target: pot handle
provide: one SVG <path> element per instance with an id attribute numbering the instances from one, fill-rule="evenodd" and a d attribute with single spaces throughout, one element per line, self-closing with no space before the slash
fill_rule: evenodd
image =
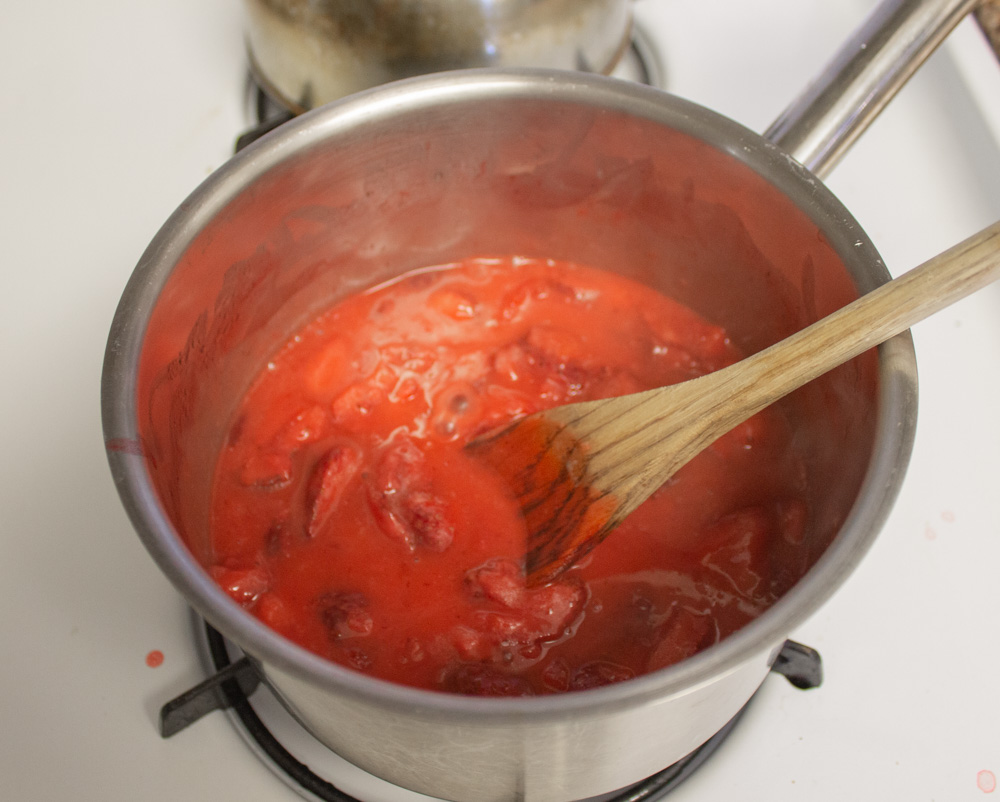
<path id="1" fill-rule="evenodd" d="M 960 21 L 979 4 L 979 0 L 884 0 L 839 50 L 818 77 L 778 118 L 763 135 L 820 177 L 824 177 L 909 78 Z"/>

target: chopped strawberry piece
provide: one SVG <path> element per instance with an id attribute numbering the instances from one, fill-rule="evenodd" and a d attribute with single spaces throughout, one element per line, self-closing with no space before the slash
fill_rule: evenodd
<path id="1" fill-rule="evenodd" d="M 292 481 L 292 466 L 289 454 L 270 451 L 250 453 L 242 465 L 240 472 L 240 483 L 245 487 L 266 491 L 276 490 L 285 487 Z"/>
<path id="2" fill-rule="evenodd" d="M 567 663 L 562 658 L 555 658 L 546 666 L 542 672 L 542 681 L 544 685 L 548 690 L 556 692 L 563 692 L 569 689 L 570 685 L 570 669 Z"/>
<path id="3" fill-rule="evenodd" d="M 423 661 L 427 656 L 423 646 L 419 641 L 413 638 L 408 638 L 404 644 L 402 661 L 407 662 L 418 663 Z"/>
<path id="4" fill-rule="evenodd" d="M 286 635 L 295 629 L 298 623 L 295 612 L 279 597 L 272 593 L 267 593 L 261 596 L 254 608 L 255 615 L 274 629 Z"/>
<path id="5" fill-rule="evenodd" d="M 326 593 L 318 601 L 320 619 L 333 641 L 370 635 L 374 627 L 374 621 L 369 610 L 369 602 L 363 594 L 354 592 Z"/>
<path id="6" fill-rule="evenodd" d="M 492 367 L 503 381 L 524 383 L 535 386 L 536 397 L 544 400 L 550 405 L 580 394 L 589 383 L 599 375 L 599 371 L 589 369 L 590 360 L 585 342 L 580 338 L 547 326 L 537 326 L 532 328 L 522 340 L 507 345 L 497 350 L 493 356 Z"/>
<path id="7" fill-rule="evenodd" d="M 519 605 L 526 590 L 524 575 L 520 567 L 514 561 L 497 559 L 488 562 L 482 566 L 471 571 L 466 576 L 466 583 L 474 595 L 482 595 L 511 609 Z"/>
<path id="8" fill-rule="evenodd" d="M 555 279 L 541 278 L 531 278 L 518 285 L 506 293 L 500 301 L 500 313 L 502 318 L 506 320 L 512 320 L 520 316 L 533 303 L 541 301 L 554 301 L 562 303 L 568 303 L 575 302 L 577 298 L 574 288 Z"/>
<path id="9" fill-rule="evenodd" d="M 587 593 L 581 584 L 568 578 L 537 588 L 527 588 L 522 569 L 511 560 L 496 559 L 468 572 L 465 579 L 467 591 L 471 598 L 496 605 L 501 609 L 486 609 L 480 614 L 478 628 L 483 640 L 477 643 L 479 655 L 487 649 L 492 660 L 508 662 L 532 662 L 544 656 L 546 645 L 563 636 L 581 614 Z"/>
<path id="10" fill-rule="evenodd" d="M 498 349 L 492 356 L 492 367 L 502 378 L 511 381 L 516 381 L 527 378 L 531 373 L 533 367 L 524 347 L 517 343 L 512 343 Z"/>
<path id="11" fill-rule="evenodd" d="M 529 590 L 526 594 L 521 608 L 537 620 L 546 621 L 553 635 L 563 630 L 581 610 L 586 600 L 586 592 L 582 585 L 569 578 Z"/>
<path id="12" fill-rule="evenodd" d="M 293 478 L 291 454 L 305 444 L 326 436 L 329 428 L 329 415 L 321 406 L 314 406 L 304 409 L 289 421 L 273 436 L 268 444 L 259 450 L 251 452 L 245 459 L 240 470 L 240 481 L 243 486 L 261 490 L 275 490 L 287 486 Z"/>
<path id="13" fill-rule="evenodd" d="M 428 299 L 429 306 L 446 316 L 458 320 L 472 319 L 476 315 L 477 303 L 475 297 L 468 293 L 457 289 L 447 288 L 442 288 L 432 292 Z"/>
<path id="14" fill-rule="evenodd" d="M 430 493 L 418 491 L 396 495 L 399 491 L 389 492 L 376 490 L 370 494 L 371 506 L 380 530 L 392 539 L 400 542 L 412 551 L 419 545 L 438 552 L 444 551 L 453 541 L 454 531 L 444 513 L 443 503 Z"/>
<path id="15" fill-rule="evenodd" d="M 371 669 L 374 664 L 374 660 L 370 654 L 365 650 L 357 647 L 352 647 L 343 651 L 346 663 L 351 667 L 359 671 L 367 671 Z"/>
<path id="16" fill-rule="evenodd" d="M 275 437 L 274 446 L 277 450 L 289 452 L 308 442 L 314 441 L 324 437 L 328 433 L 330 421 L 328 413 L 320 406 L 312 406 L 298 413 Z"/>
<path id="17" fill-rule="evenodd" d="M 530 696 L 534 693 L 529 682 L 523 678 L 502 673 L 496 669 L 486 665 L 461 665 L 449 675 L 445 685 L 454 692 L 467 695 L 486 696 Z"/>
<path id="18" fill-rule="evenodd" d="M 580 666 L 573 674 L 569 686 L 570 690 L 585 690 L 624 681 L 633 678 L 634 672 L 630 669 L 608 661 L 596 660 Z"/>
<path id="19" fill-rule="evenodd" d="M 270 588 L 271 583 L 267 571 L 260 566 L 246 567 L 236 567 L 225 565 L 211 566 L 210 573 L 218 585 L 235 601 L 245 607 L 252 606 L 262 594 L 266 593 Z"/>
<path id="20" fill-rule="evenodd" d="M 326 451 L 313 468 L 306 490 L 307 530 L 310 537 L 315 537 L 331 519 L 341 499 L 346 488 L 357 473 L 362 461 L 362 455 L 356 447 L 346 444 L 336 444 Z"/>
<path id="21" fill-rule="evenodd" d="M 506 607 L 520 612 L 537 621 L 546 623 L 553 633 L 563 628 L 582 606 L 586 597 L 585 589 L 572 579 L 568 578 L 535 588 L 528 588 L 521 568 L 514 561 L 495 559 L 467 573 L 466 582 L 472 593 L 481 595 Z"/>
<path id="22" fill-rule="evenodd" d="M 721 328 L 698 318 L 689 310 L 671 304 L 654 310 L 643 310 L 643 315 L 658 347 L 663 349 L 665 355 L 682 344 L 681 349 L 692 367 L 696 366 L 699 373 L 710 372 L 734 360 L 735 352 L 727 332 Z"/>
<path id="23" fill-rule="evenodd" d="M 391 538 L 399 541 L 411 549 L 421 546 L 440 552 L 450 545 L 454 536 L 454 528 L 446 516 L 443 501 L 432 492 L 432 483 L 425 466 L 425 457 L 419 447 L 408 437 L 398 435 L 383 455 L 374 484 L 369 487 L 370 506 L 381 531 Z"/>
<path id="24" fill-rule="evenodd" d="M 364 383 L 358 383 L 347 388 L 333 401 L 331 409 L 334 417 L 338 422 L 349 421 L 359 416 L 369 416 L 385 397 L 385 392 L 380 388 Z"/>
<path id="25" fill-rule="evenodd" d="M 590 351 L 581 335 L 544 325 L 536 325 L 531 328 L 526 338 L 526 343 L 540 364 L 555 367 L 564 367 L 573 363 L 582 364 L 589 362 Z"/>
<path id="26" fill-rule="evenodd" d="M 387 397 L 392 403 L 402 403 L 414 401 L 420 397 L 423 389 L 421 383 L 416 379 L 411 376 L 405 375 L 400 378 Z"/>
<path id="27" fill-rule="evenodd" d="M 624 369 L 603 371 L 594 382 L 591 387 L 591 396 L 596 399 L 601 398 L 610 398 L 638 392 L 647 388 L 631 373 Z"/>
<path id="28" fill-rule="evenodd" d="M 470 429 L 468 436 L 470 440 L 509 422 L 515 418 L 534 413 L 541 408 L 537 398 L 533 398 L 514 389 L 504 387 L 500 385 L 492 385 L 487 390 L 487 400 L 489 407 L 482 416 L 479 424 Z"/>
<path id="29" fill-rule="evenodd" d="M 437 552 L 444 551 L 453 542 L 454 530 L 445 516 L 443 503 L 432 494 L 424 491 L 414 490 L 399 499 L 398 508 L 402 520 L 418 544 Z"/>
<path id="30" fill-rule="evenodd" d="M 484 635 L 491 652 L 491 656 L 499 660 L 509 661 L 513 656 L 515 648 L 522 643 L 530 643 L 537 635 L 531 628 L 531 623 L 524 616 L 511 611 L 488 611 L 481 613 L 478 617 L 478 625 L 480 632 Z"/>
<path id="31" fill-rule="evenodd" d="M 450 632 L 450 642 L 459 658 L 466 661 L 482 661 L 488 659 L 492 648 L 492 644 L 487 644 L 484 634 L 467 626 L 457 626 Z"/>
<path id="32" fill-rule="evenodd" d="M 332 388 L 342 384 L 344 375 L 348 375 L 351 358 L 350 343 L 346 338 L 334 338 L 322 347 L 302 368 L 302 378 L 303 384 L 314 397 L 321 397 L 331 392 Z"/>

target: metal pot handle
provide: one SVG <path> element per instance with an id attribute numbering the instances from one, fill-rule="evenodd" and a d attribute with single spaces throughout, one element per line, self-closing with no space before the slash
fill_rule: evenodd
<path id="1" fill-rule="evenodd" d="M 814 82 L 781 114 L 764 135 L 821 178 L 825 176 L 895 94 L 960 21 L 979 4 L 979 0 L 884 0 L 839 50 Z"/>

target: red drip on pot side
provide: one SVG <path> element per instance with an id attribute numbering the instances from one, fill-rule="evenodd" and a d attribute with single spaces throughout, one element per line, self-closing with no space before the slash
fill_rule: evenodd
<path id="1" fill-rule="evenodd" d="M 581 564 L 547 586 L 526 588 L 521 568 L 525 535 L 519 511 L 499 479 L 462 450 L 466 441 L 514 417 L 572 401 L 612 396 L 685 380 L 718 369 L 741 358 L 724 331 L 651 289 L 610 273 L 558 261 L 506 258 L 473 260 L 415 273 L 341 302 L 297 334 L 268 363 L 243 401 L 217 468 L 212 509 L 213 577 L 234 599 L 283 635 L 332 661 L 401 684 L 467 694 L 528 695 L 583 689 L 623 680 L 675 663 L 718 641 L 765 610 L 806 571 L 806 472 L 784 415 L 775 407 L 753 417 L 686 466 Z"/>

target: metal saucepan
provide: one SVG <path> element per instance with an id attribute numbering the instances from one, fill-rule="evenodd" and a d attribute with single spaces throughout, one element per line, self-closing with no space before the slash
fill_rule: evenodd
<path id="1" fill-rule="evenodd" d="M 436 797 L 477 802 L 574 800 L 617 789 L 655 773 L 698 747 L 736 714 L 762 682 L 786 637 L 835 590 L 861 559 L 889 511 L 908 461 L 915 424 L 916 380 L 912 341 L 903 335 L 818 381 L 790 409 L 804 420 L 799 435 L 812 443 L 813 524 L 808 536 L 812 568 L 784 598 L 742 630 L 679 665 L 617 685 L 529 700 L 470 698 L 391 685 L 322 660 L 280 637 L 230 600 L 208 577 L 207 501 L 215 457 L 239 396 L 277 343 L 337 298 L 414 268 L 492 252 L 563 258 L 618 271 L 659 288 L 730 328 L 746 350 L 757 350 L 890 278 L 874 247 L 848 211 L 817 179 L 925 53 L 973 4 L 956 0 L 888 0 L 845 48 L 834 67 L 763 137 L 713 112 L 650 88 L 577 72 L 473 70 L 412 79 L 359 94 L 302 116 L 259 141 L 218 170 L 167 221 L 137 265 L 113 320 L 103 377 L 103 417 L 111 469 L 130 518 L 158 564 L 198 612 L 260 663 L 262 674 L 296 716 L 326 745 L 377 776 Z"/>
<path id="2" fill-rule="evenodd" d="M 361 0 L 244 0 L 248 52 L 255 77 L 272 95 L 292 110 L 302 111 L 371 87 L 399 79 L 446 70 L 481 67 L 537 67 L 610 73 L 628 46 L 632 20 L 630 0 Z"/>

